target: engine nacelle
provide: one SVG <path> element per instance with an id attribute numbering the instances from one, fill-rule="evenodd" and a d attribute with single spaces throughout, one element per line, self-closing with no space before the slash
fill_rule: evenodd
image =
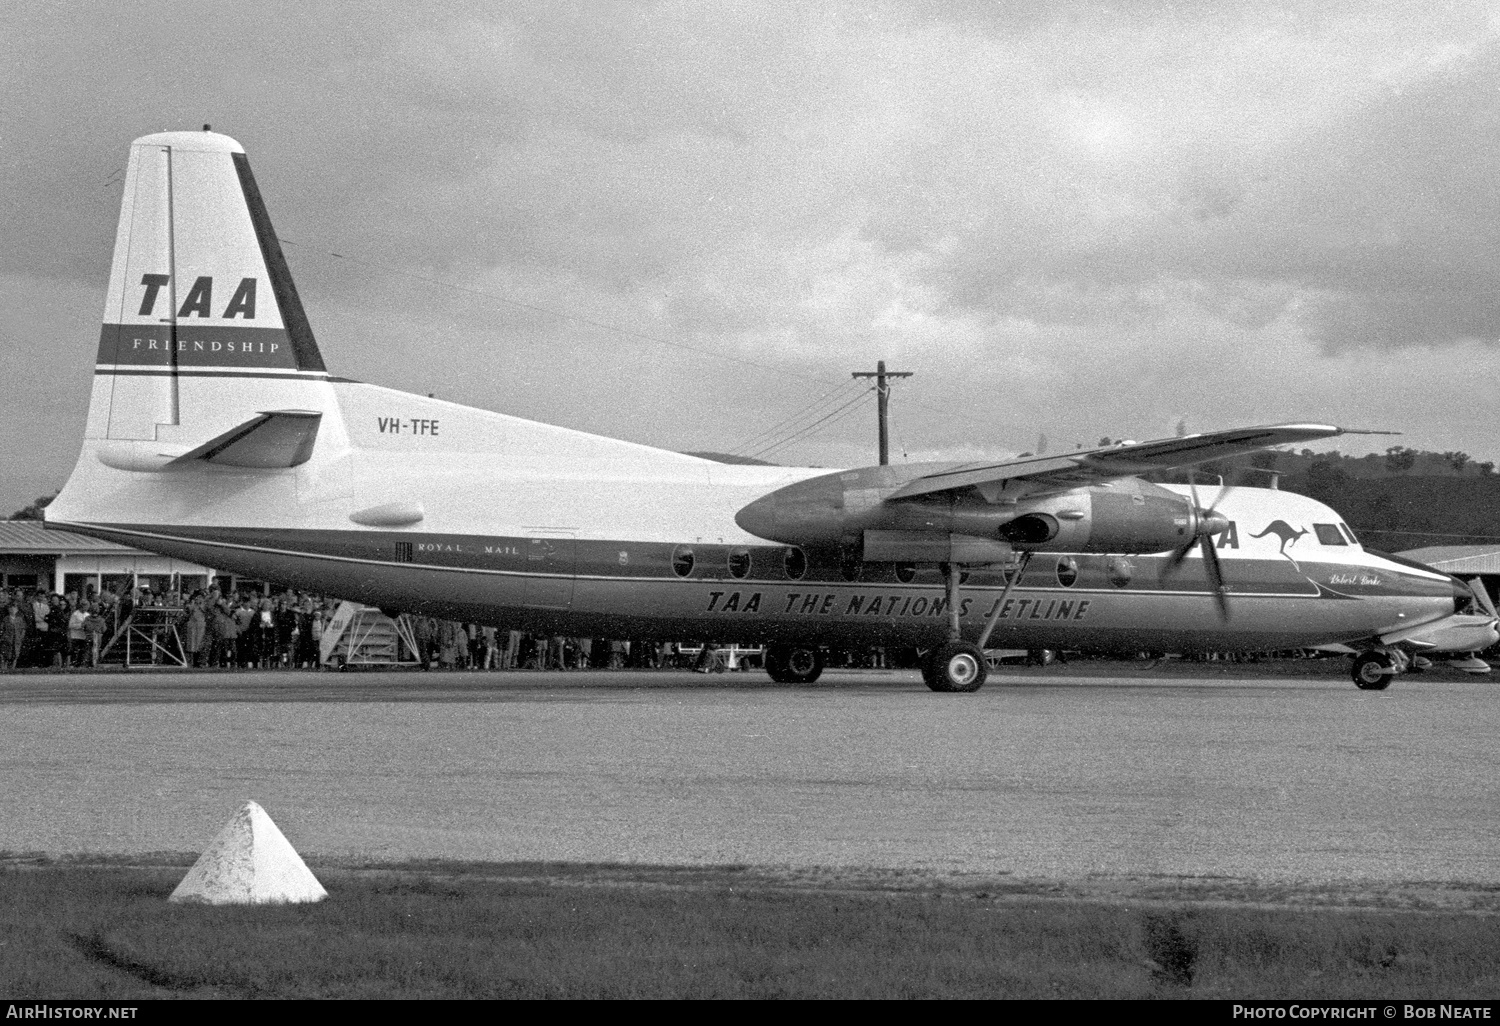
<path id="1" fill-rule="evenodd" d="M 782 488 L 742 508 L 735 520 L 747 532 L 784 544 L 814 548 L 850 545 L 870 532 L 879 532 L 881 559 L 930 563 L 936 539 L 969 537 L 1021 551 L 1051 552 L 1147 553 L 1173 550 L 1188 541 L 1198 529 L 1198 516 L 1188 499 L 1134 477 L 1058 492 L 1023 480 L 897 500 L 887 498 L 909 480 L 934 472 L 933 465 L 896 467 L 872 467 L 813 478 Z M 902 556 L 901 538 L 910 538 L 909 552 Z"/>

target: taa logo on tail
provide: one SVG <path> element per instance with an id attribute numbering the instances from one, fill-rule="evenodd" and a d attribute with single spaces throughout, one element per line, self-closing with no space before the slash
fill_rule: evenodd
<path id="1" fill-rule="evenodd" d="M 212 317 L 213 278 L 209 276 L 197 277 L 176 314 L 177 318 L 196 317 Z M 219 317 L 227 320 L 240 316 L 247 320 L 256 319 L 256 278 L 243 278 Z M 143 274 L 141 281 L 144 291 L 139 316 L 148 316 L 153 313 L 160 291 L 172 281 L 168 274 Z"/>

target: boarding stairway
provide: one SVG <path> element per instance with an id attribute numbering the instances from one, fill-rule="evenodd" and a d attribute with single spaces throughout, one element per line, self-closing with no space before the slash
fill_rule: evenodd
<path id="1" fill-rule="evenodd" d="M 417 645 L 406 615 L 391 618 L 377 608 L 346 601 L 340 604 L 334 616 L 324 628 L 320 644 L 320 661 L 322 665 L 342 670 L 353 667 L 417 665 Z"/>
<path id="2" fill-rule="evenodd" d="M 179 627 L 185 610 L 180 607 L 156 606 L 136 606 L 101 645 L 98 661 L 100 665 L 117 665 L 126 667 L 187 668 L 191 661 L 185 654 Z"/>

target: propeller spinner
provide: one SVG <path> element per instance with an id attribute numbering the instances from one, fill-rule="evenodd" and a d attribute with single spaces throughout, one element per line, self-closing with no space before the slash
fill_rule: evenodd
<path id="1" fill-rule="evenodd" d="M 1192 498 L 1193 530 L 1187 541 L 1168 556 L 1163 576 L 1175 572 L 1195 545 L 1199 547 L 1203 557 L 1205 573 L 1212 588 L 1221 621 L 1227 622 L 1229 615 L 1228 601 L 1222 566 L 1213 537 L 1229 528 L 1229 519 L 1217 511 L 1217 507 L 1232 490 L 1233 486 L 1226 484 L 1206 510 L 1201 505 L 1195 482 L 1189 477 L 1189 486 Z"/>

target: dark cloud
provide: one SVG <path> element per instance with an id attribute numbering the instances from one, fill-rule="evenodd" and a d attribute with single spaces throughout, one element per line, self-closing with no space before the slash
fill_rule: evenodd
<path id="1" fill-rule="evenodd" d="M 211 122 L 245 144 L 329 358 L 345 373 L 677 448 L 726 448 L 807 402 L 809 390 L 883 357 L 920 371 L 904 387 L 903 425 L 912 449 L 1030 448 L 1039 429 L 1057 437 L 1169 433 L 1178 418 L 1336 416 L 1349 363 L 1418 345 L 1434 380 L 1488 366 L 1499 331 L 1500 215 L 1496 39 L 1486 6 L 1202 5 L 800 4 L 537 3 L 237 6 L 154 3 L 9 10 L 0 53 L 0 310 L 25 310 L 28 335 L 45 330 L 48 312 L 73 304 L 53 366 L 18 362 L 26 387 L 44 392 L 84 367 L 113 237 L 127 143 L 138 134 Z M 868 432 L 854 421 L 786 456 L 830 463 L 861 458 Z M 54 435 L 75 439 L 82 400 L 58 406 Z M 1416 402 L 1402 410 L 1420 430 L 1448 430 Z M 1474 434 L 1433 444 L 1481 453 L 1489 443 Z M 707 405 L 679 405 L 686 380 Z"/>

